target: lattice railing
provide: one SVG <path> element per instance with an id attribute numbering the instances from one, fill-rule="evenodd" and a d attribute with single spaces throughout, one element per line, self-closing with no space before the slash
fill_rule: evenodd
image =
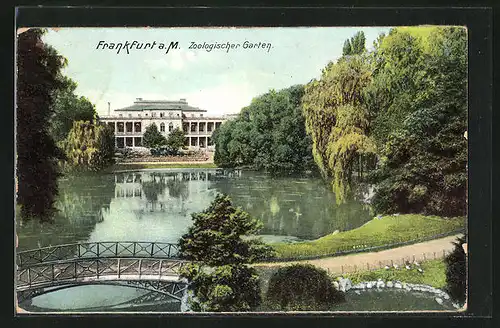
<path id="1" fill-rule="evenodd" d="M 178 258 L 179 249 L 177 244 L 153 242 L 89 242 L 84 243 L 60 245 L 18 252 L 18 256 L 17 265 L 21 268 L 36 264 L 64 261 L 73 259 L 98 258 L 125 258 L 129 257 L 134 258 L 159 258 L 174 259 Z"/>
<path id="2" fill-rule="evenodd" d="M 106 279 L 140 279 L 146 276 L 150 279 L 161 281 L 167 277 L 178 276 L 182 268 L 187 262 L 181 260 L 173 259 L 135 258 L 101 258 L 99 259 L 74 259 L 61 263 L 55 263 L 57 262 L 36 264 L 29 267 L 18 269 L 17 289 L 20 291 L 41 286 L 47 286 L 59 283 Z"/>

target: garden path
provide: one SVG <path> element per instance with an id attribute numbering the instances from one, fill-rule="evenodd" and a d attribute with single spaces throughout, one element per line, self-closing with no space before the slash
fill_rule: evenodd
<path id="1" fill-rule="evenodd" d="M 339 274 L 352 272 L 356 271 L 376 269 L 389 265 L 397 264 L 401 267 L 406 261 L 415 262 L 413 261 L 421 262 L 426 260 L 442 258 L 453 250 L 454 246 L 452 242 L 462 235 L 456 235 L 424 242 L 376 252 L 360 253 L 350 255 L 334 257 L 329 257 L 320 259 L 269 263 L 263 263 L 255 264 L 255 266 L 267 267 L 280 266 L 299 263 L 303 264 L 308 263 L 322 268 L 331 273 Z"/>

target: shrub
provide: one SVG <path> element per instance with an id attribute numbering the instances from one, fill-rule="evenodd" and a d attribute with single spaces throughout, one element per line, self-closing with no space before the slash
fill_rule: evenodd
<path id="1" fill-rule="evenodd" d="M 452 299 L 461 304 L 464 304 L 466 299 L 466 286 L 467 282 L 466 275 L 466 255 L 462 245 L 466 242 L 466 236 L 459 238 L 453 243 L 455 246 L 454 250 L 445 258 L 446 268 L 446 290 Z"/>
<path id="2" fill-rule="evenodd" d="M 270 279 L 266 299 L 267 306 L 274 310 L 294 311 L 317 310 L 328 310 L 336 303 L 343 302 L 345 298 L 344 294 L 333 287 L 333 282 L 325 270 L 309 265 L 296 264 L 279 269 Z"/>
<path id="3" fill-rule="evenodd" d="M 192 214 L 194 223 L 179 241 L 181 258 L 194 262 L 183 268 L 180 275 L 189 281 L 189 290 L 192 294 L 189 301 L 192 310 L 199 312 L 208 311 L 212 312 L 249 311 L 256 308 L 261 303 L 260 290 L 256 270 L 247 265 L 271 255 L 271 248 L 258 239 L 249 239 L 244 237 L 255 236 L 263 224 L 241 209 L 233 206 L 229 197 L 222 195 L 217 195 L 215 199 L 207 209 L 201 212 Z"/>

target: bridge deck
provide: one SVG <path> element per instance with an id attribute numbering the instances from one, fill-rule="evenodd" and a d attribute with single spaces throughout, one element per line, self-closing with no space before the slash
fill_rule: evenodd
<path id="1" fill-rule="evenodd" d="M 91 242 L 59 245 L 18 252 L 17 261 L 17 265 L 21 268 L 28 267 L 37 264 L 52 262 L 64 261 L 72 259 L 112 258 L 144 258 L 167 259 L 179 259 L 179 246 L 175 244 L 154 242 L 141 242 L 114 241 L 110 242 Z"/>
<path id="2" fill-rule="evenodd" d="M 19 291 L 70 282 L 76 282 L 114 280 L 149 280 L 174 282 L 179 280 L 180 271 L 187 262 L 181 260 L 167 259 L 123 258 L 97 258 L 93 259 L 73 259 L 61 262 L 44 263 L 18 269 L 17 291 Z"/>

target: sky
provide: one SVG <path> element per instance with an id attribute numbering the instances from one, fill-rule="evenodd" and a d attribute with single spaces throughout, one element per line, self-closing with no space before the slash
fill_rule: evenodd
<path id="1" fill-rule="evenodd" d="M 69 61 L 63 73 L 78 83 L 76 94 L 87 97 L 95 105 L 99 115 L 107 115 L 109 101 L 112 115 L 114 109 L 130 106 L 137 97 L 146 100 L 176 100 L 185 98 L 190 105 L 207 110 L 209 114 L 218 115 L 237 113 L 244 107 L 249 105 L 252 99 L 273 89 L 278 90 L 297 84 L 305 84 L 321 75 L 321 70 L 330 62 L 341 57 L 344 41 L 360 31 L 365 32 L 367 49 L 371 48 L 379 34 L 388 32 L 390 28 L 380 27 L 301 27 L 297 28 L 72 28 L 49 29 L 43 40 L 53 47 Z M 218 43 L 235 45 L 235 49 L 192 49 L 192 42 L 197 45 Z M 146 49 L 137 49 L 134 43 L 127 52 L 123 47 L 118 54 L 117 43 L 135 42 L 139 44 L 154 44 Z M 246 42 L 252 44 L 272 44 L 263 48 L 244 48 Z M 178 49 L 161 49 L 161 43 L 168 47 L 171 42 L 178 43 Z M 115 43 L 115 48 L 110 50 L 111 43 Z"/>

